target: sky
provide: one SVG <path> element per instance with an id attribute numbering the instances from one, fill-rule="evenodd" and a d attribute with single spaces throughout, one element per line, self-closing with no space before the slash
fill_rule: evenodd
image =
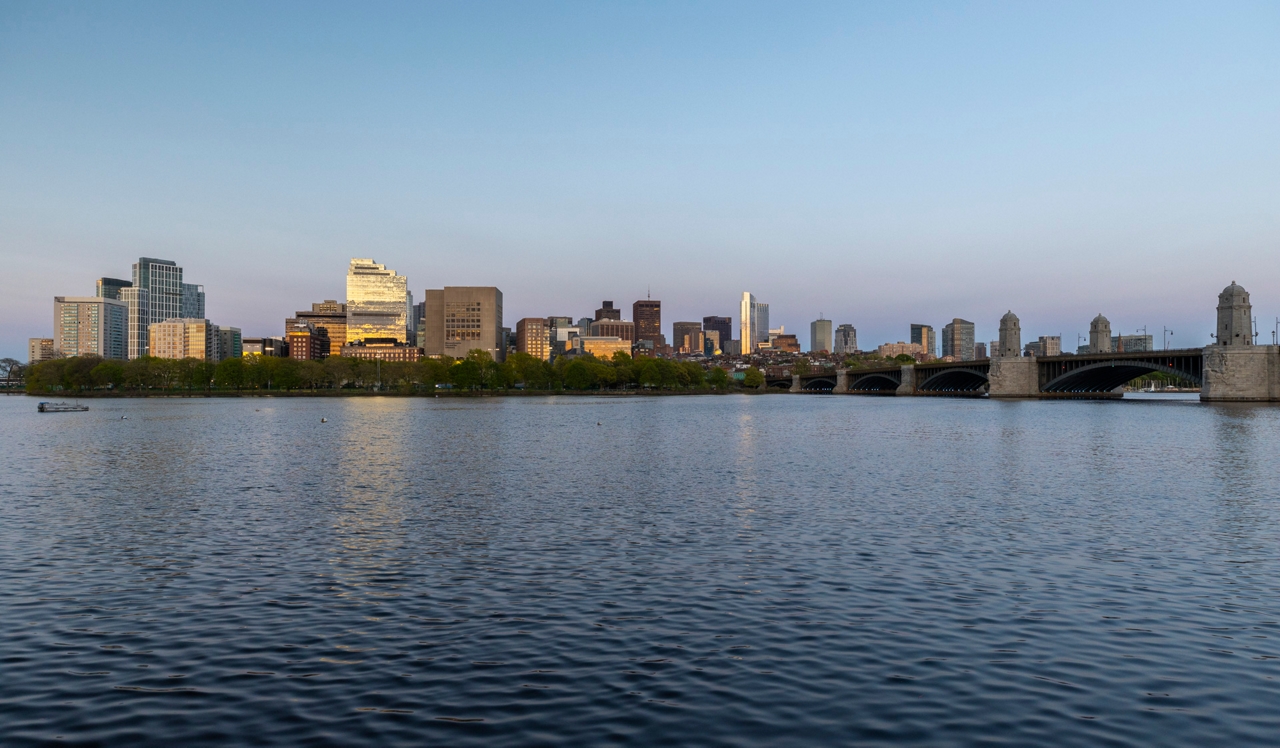
<path id="1" fill-rule="evenodd" d="M 1061 334 L 1069 350 L 1099 312 L 1120 332 L 1173 330 L 1171 348 L 1210 343 L 1218 291 L 1235 279 L 1251 293 L 1261 342 L 1271 343 L 1280 296 L 1280 3 L 876 3 L 624 2 L 326 3 L 10 2 L 0 6 L 0 355 L 26 360 L 27 338 L 52 335 L 53 296 L 92 295 L 96 277 L 126 277 L 139 255 L 176 260 L 206 291 L 208 317 L 251 336 L 283 334 L 284 317 L 317 301 L 343 298 L 348 259 L 368 256 L 406 275 L 415 296 L 446 285 L 495 285 L 503 291 L 506 326 L 526 316 L 588 316 L 607 298 L 625 310 L 648 293 L 663 303 L 663 325 L 715 315 L 735 317 L 743 290 L 770 304 L 770 319 L 808 342 L 810 320 L 855 324 L 862 348 L 908 339 L 910 323 L 976 322 L 978 340 L 992 340 L 1005 310 L 1020 315 L 1024 339 Z"/>

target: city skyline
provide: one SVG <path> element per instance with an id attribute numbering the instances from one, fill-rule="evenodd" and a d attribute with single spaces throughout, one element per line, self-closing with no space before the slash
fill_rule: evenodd
<path id="1" fill-rule="evenodd" d="M 1265 302 L 1255 312 L 1265 338 L 1280 310 L 1280 271 L 1271 260 L 1280 244 L 1272 197 L 1277 192 L 1280 55 L 1273 38 L 1280 8 L 1074 5 L 1070 8 L 816 5 L 800 8 L 658 5 L 637 7 L 534 9 L 511 5 L 494 14 L 462 6 L 402 7 L 398 15 L 350 8 L 314 20 L 326 46 L 286 32 L 297 19 L 285 8 L 82 6 L 72 17 L 36 4 L 0 10 L 6 74 L 0 75 L 4 210 L 0 217 L 0 355 L 24 358 L 28 337 L 46 336 L 49 298 L 92 296 L 92 278 L 125 278 L 122 258 L 174 257 L 209 290 L 207 318 L 264 335 L 305 304 L 344 293 L 331 268 L 368 255 L 410 277 L 414 289 L 492 285 L 505 290 L 508 319 L 594 309 L 601 299 L 662 298 L 664 321 L 733 316 L 743 288 L 771 304 L 771 322 L 806 337 L 817 314 L 857 327 L 864 346 L 903 339 L 905 323 L 974 320 L 976 340 L 995 340 L 999 315 L 1014 308 L 1030 333 L 1059 336 L 1069 351 L 1100 310 L 1119 334 L 1175 329 L 1174 346 L 1207 343 L 1213 327 L 1189 301 L 1204 292 L 1203 267 L 1212 259 L 1214 280 L 1240 278 Z M 648 273 L 621 272 L 596 256 L 643 258 Z M 239 29 L 233 45 L 220 29 Z"/>

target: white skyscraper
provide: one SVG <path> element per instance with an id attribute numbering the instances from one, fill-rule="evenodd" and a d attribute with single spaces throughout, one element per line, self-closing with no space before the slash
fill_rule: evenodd
<path id="1" fill-rule="evenodd" d="M 748 292 L 743 292 L 740 310 L 740 345 L 742 355 L 748 355 L 754 352 L 758 343 L 768 342 L 769 337 L 769 311 L 768 304 L 757 302 L 754 296 Z"/>

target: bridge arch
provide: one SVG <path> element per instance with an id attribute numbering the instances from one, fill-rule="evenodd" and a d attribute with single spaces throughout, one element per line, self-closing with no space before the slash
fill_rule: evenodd
<path id="1" fill-rule="evenodd" d="M 776 379 L 768 380 L 767 387 L 773 389 L 790 389 L 792 385 L 792 381 L 789 377 L 785 379 Z"/>
<path id="2" fill-rule="evenodd" d="M 1097 362 L 1067 371 L 1044 383 L 1040 388 L 1042 392 L 1083 393 L 1098 393 L 1109 392 L 1142 375 L 1155 372 L 1173 375 L 1202 385 L 1202 377 L 1199 371 L 1188 371 L 1173 364 L 1139 360 L 1114 360 Z"/>
<path id="3" fill-rule="evenodd" d="M 980 392 L 989 382 L 987 372 L 978 369 L 968 368 L 947 368 L 936 371 L 916 385 L 916 390 L 924 392 L 963 392 L 967 393 Z"/>
<path id="4" fill-rule="evenodd" d="M 901 372 L 897 372 L 897 377 L 888 373 L 871 373 L 858 376 L 853 372 L 849 372 L 849 390 L 853 392 L 885 392 L 894 393 L 900 385 Z"/>
<path id="5" fill-rule="evenodd" d="M 805 391 L 831 391 L 835 389 L 836 385 L 836 381 L 834 376 L 820 376 L 818 377 L 801 379 L 801 389 Z"/>

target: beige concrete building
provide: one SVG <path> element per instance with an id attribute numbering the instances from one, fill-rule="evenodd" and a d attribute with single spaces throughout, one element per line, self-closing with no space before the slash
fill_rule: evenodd
<path id="1" fill-rule="evenodd" d="M 50 338 L 29 338 L 29 356 L 28 363 L 33 365 L 56 357 L 56 353 L 54 347 L 54 339 Z"/>
<path id="2" fill-rule="evenodd" d="M 501 291 L 495 287 L 446 287 L 442 289 L 428 289 L 425 293 L 423 309 L 423 347 L 425 355 L 463 358 L 472 350 L 485 350 L 498 362 L 505 360 L 506 346 L 503 332 L 502 309 L 503 299 Z"/>
<path id="3" fill-rule="evenodd" d="M 127 356 L 128 330 L 128 307 L 122 301 L 98 297 L 54 297 L 54 327 L 53 346 L 56 356 L 98 356 L 103 358 L 124 360 Z"/>
<path id="4" fill-rule="evenodd" d="M 914 343 L 899 342 L 895 343 L 889 343 L 883 344 L 877 348 L 877 354 L 884 357 L 893 357 L 904 354 L 913 356 L 926 353 L 922 345 Z"/>
<path id="5" fill-rule="evenodd" d="M 177 359 L 192 358 L 216 363 L 219 359 L 219 331 L 217 326 L 204 319 L 179 318 L 151 324 L 149 328 L 150 355 L 158 358 Z"/>

